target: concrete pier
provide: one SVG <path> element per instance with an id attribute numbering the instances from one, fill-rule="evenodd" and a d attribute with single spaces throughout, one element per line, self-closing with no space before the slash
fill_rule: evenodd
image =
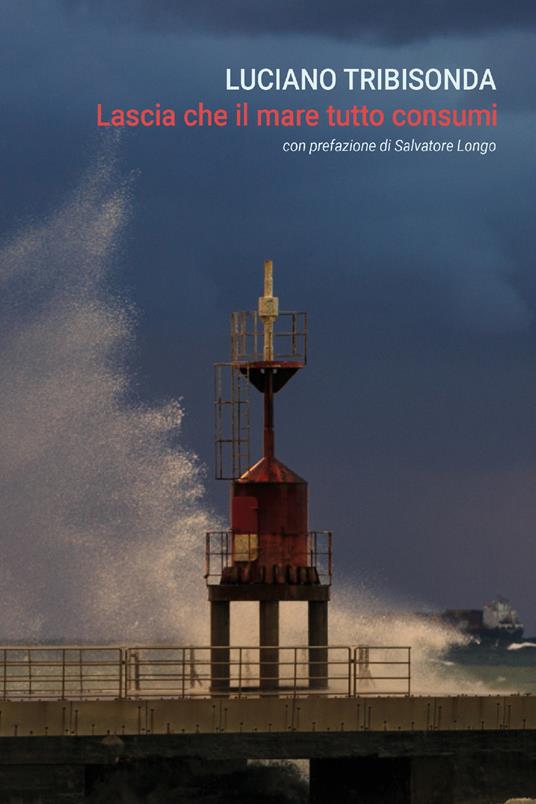
<path id="1" fill-rule="evenodd" d="M 214 776 L 216 790 L 223 784 L 223 777 L 232 770 L 244 769 L 246 759 L 275 759 L 310 758 L 310 804 L 333 804 L 337 802 L 368 804 L 503 804 L 509 797 L 536 797 L 536 732 L 511 732 L 495 733 L 445 733 L 403 735 L 383 734 L 307 734 L 298 732 L 267 734 L 186 734 L 90 737 L 32 737 L 0 738 L 0 802 L 8 804 L 81 804 L 97 778 L 112 777 L 118 770 L 125 776 L 143 773 L 144 767 L 150 767 L 153 775 L 170 774 L 175 782 L 186 785 L 190 792 L 207 787 L 202 777 Z"/>
<path id="2" fill-rule="evenodd" d="M 509 731 L 476 733 L 439 732 L 427 734 L 353 733 L 314 734 L 301 732 L 262 734 L 165 734 L 136 736 L 62 737 L 22 737 L 0 738 L 0 801 L 4 804 L 80 804 L 96 776 L 122 769 L 125 774 L 139 773 L 146 763 L 170 770 L 194 791 L 200 775 L 224 776 L 232 768 L 244 768 L 246 759 L 277 759 L 310 758 L 311 776 L 310 788 L 311 804 L 333 804 L 340 801 L 363 804 L 502 804 L 510 797 L 536 796 L 536 732 Z"/>
<path id="3" fill-rule="evenodd" d="M 94 779 L 105 770 L 122 769 L 125 774 L 137 772 L 144 763 L 169 763 L 180 768 L 189 789 L 195 789 L 199 769 L 219 776 L 230 763 L 243 763 L 247 760 L 310 759 L 312 804 L 333 804 L 338 801 L 368 804 L 502 804 L 510 797 L 536 797 L 536 698 L 532 696 L 492 696 L 328 698 L 322 695 L 299 698 L 261 695 L 256 698 L 237 699 L 226 695 L 217 698 L 84 701 L 0 701 L 0 801 L 4 804 L 80 804 Z"/>

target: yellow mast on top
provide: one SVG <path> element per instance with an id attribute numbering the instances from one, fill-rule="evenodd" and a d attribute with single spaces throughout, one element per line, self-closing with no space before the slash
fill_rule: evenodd
<path id="1" fill-rule="evenodd" d="M 264 329 L 263 350 L 263 357 L 264 361 L 273 361 L 274 357 L 274 324 L 279 314 L 279 298 L 273 296 L 273 264 L 272 260 L 264 260 L 264 295 L 258 299 L 258 312 L 259 316 L 263 322 Z"/>

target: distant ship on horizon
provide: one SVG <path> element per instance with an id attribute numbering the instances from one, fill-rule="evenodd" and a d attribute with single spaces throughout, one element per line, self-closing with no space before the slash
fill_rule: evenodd
<path id="1" fill-rule="evenodd" d="M 520 641 L 524 634 L 524 626 L 515 610 L 508 599 L 499 596 L 494 600 L 488 603 L 481 609 L 447 609 L 439 615 L 442 621 L 457 628 L 476 642 L 494 642 L 505 645 Z"/>

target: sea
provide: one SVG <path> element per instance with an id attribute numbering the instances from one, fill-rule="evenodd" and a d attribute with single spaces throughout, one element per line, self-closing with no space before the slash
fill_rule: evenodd
<path id="1" fill-rule="evenodd" d="M 451 647 L 441 661 L 444 666 L 449 668 L 449 676 L 468 682 L 474 682 L 475 688 L 485 688 L 488 692 L 507 693 L 536 694 L 536 637 L 531 637 L 521 642 L 503 645 L 492 643 L 484 644 L 472 643 L 468 645 Z"/>

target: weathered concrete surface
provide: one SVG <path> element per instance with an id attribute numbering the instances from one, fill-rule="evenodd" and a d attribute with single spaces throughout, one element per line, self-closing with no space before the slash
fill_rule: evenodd
<path id="1" fill-rule="evenodd" d="M 512 730 L 496 732 L 427 732 L 404 733 L 360 732 L 312 733 L 289 732 L 283 733 L 183 734 L 126 736 L 64 737 L 32 737 L 0 738 L 0 764 L 107 764 L 129 759 L 142 759 L 150 757 L 197 759 L 203 760 L 324 758 L 328 759 L 376 756 L 383 758 L 423 756 L 465 756 L 498 757 L 517 754 L 536 761 L 536 732 Z"/>
<path id="2" fill-rule="evenodd" d="M 41 736 L 145 735 L 150 734 L 274 732 L 392 732 L 536 730 L 536 695 L 495 696 L 395 697 L 380 696 L 335 698 L 320 695 L 301 698 L 269 696 L 254 698 L 217 697 L 192 699 L 149 699 L 61 701 L 0 701 L 0 737 Z"/>

